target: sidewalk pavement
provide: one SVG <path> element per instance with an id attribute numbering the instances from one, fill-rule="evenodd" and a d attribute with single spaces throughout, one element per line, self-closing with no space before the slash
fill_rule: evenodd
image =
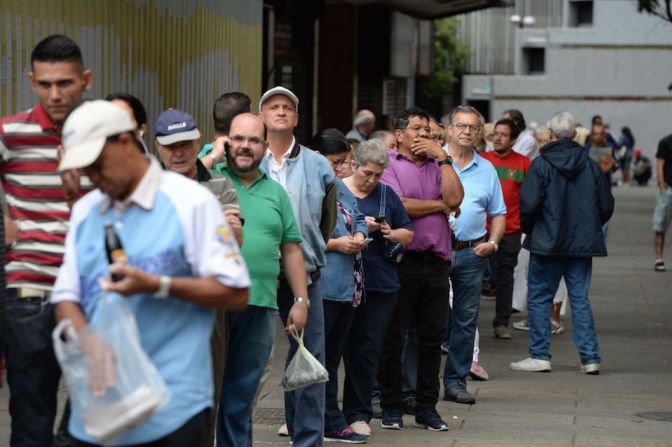
<path id="1" fill-rule="evenodd" d="M 595 258 L 591 296 L 603 361 L 600 376 L 589 376 L 579 373 L 580 361 L 572 340 L 570 311 L 564 319 L 565 334 L 552 336 L 552 373 L 513 372 L 508 369 L 509 362 L 527 358 L 527 332 L 513 331 L 513 340 L 495 340 L 490 323 L 494 315 L 494 301 L 482 300 L 480 321 L 481 345 L 480 363 L 490 374 L 490 382 L 468 382 L 469 390 L 476 395 L 477 403 L 470 406 L 440 401 L 437 409 L 450 426 L 450 432 L 435 433 L 413 427 L 413 417 L 405 416 L 405 429 L 401 431 L 382 430 L 377 419 L 372 420 L 373 434 L 367 445 L 376 446 L 525 447 L 529 446 L 650 447 L 672 446 L 672 246 L 668 240 L 666 248 L 668 271 L 663 273 L 654 272 L 651 216 L 655 201 L 655 193 L 653 188 L 618 187 L 614 189 L 616 211 L 609 225 L 609 258 Z M 277 436 L 277 429 L 284 422 L 282 389 L 280 384 L 287 348 L 287 340 L 279 328 L 271 377 L 261 396 L 254 418 L 255 446 L 288 446 L 288 439 Z M 8 445 L 9 419 L 7 408 L 8 391 L 5 386 L 0 391 L 0 447 Z M 514 315 L 513 322 L 525 318 Z"/>

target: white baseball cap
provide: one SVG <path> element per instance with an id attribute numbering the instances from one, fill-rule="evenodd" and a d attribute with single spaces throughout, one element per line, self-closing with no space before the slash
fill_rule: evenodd
<path id="1" fill-rule="evenodd" d="M 263 94 L 260 100 L 259 105 L 259 112 L 263 104 L 266 100 L 275 95 L 283 95 L 289 98 L 294 103 L 295 107 L 295 111 L 298 112 L 299 99 L 293 92 L 286 88 L 281 86 L 277 86 L 270 89 Z"/>
<path id="2" fill-rule="evenodd" d="M 135 130 L 135 127 L 128 113 L 121 108 L 111 102 L 103 100 L 94 100 L 85 102 L 71 112 L 65 121 L 62 131 L 62 138 L 63 154 L 59 166 L 59 171 L 82 168 L 90 165 L 98 158 L 104 147 L 108 137 Z"/>

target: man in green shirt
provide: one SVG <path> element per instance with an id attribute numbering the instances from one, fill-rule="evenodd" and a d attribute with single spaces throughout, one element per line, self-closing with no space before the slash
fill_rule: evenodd
<path id="1" fill-rule="evenodd" d="M 234 117 L 226 143 L 227 168 L 223 171 L 234 184 L 245 219 L 245 240 L 241 252 L 247 264 L 252 282 L 248 309 L 238 312 L 228 312 L 228 357 L 225 369 L 219 406 L 216 437 L 218 446 L 251 445 L 252 431 L 251 418 L 254 398 L 273 346 L 275 326 L 277 283 L 281 259 L 284 273 L 295 297 L 287 322 L 287 329 L 293 326 L 300 331 L 305 325 L 308 312 L 306 273 L 300 243 L 301 237 L 288 194 L 280 184 L 269 178 L 258 169 L 266 150 L 264 126 L 260 118 L 247 112 Z"/>

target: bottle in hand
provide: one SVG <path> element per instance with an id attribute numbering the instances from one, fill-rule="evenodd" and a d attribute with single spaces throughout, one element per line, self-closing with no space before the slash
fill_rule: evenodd
<path id="1" fill-rule="evenodd" d="M 124 248 L 118 235 L 114 228 L 113 224 L 109 223 L 105 227 L 105 245 L 107 257 L 109 264 L 118 263 L 126 263 L 127 259 Z M 123 280 L 123 275 L 116 274 L 112 274 L 111 278 L 113 282 L 117 282 Z"/>

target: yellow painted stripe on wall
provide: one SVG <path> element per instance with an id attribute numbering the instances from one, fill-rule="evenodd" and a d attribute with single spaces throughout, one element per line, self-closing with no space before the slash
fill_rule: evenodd
<path id="1" fill-rule="evenodd" d="M 49 34 L 63 33 L 74 39 L 81 47 L 87 67 L 94 71 L 94 85 L 89 97 L 99 98 L 116 91 L 128 92 L 138 96 L 147 108 L 150 124 L 164 108 L 177 107 L 194 115 L 207 141 L 213 132 L 211 112 L 214 100 L 222 93 L 237 90 L 248 94 L 255 104 L 260 96 L 262 73 L 262 0 L 4 0 L 0 16 L 0 115 L 5 116 L 26 109 L 37 101 L 27 81 L 30 68 L 30 54 L 34 45 Z"/>

